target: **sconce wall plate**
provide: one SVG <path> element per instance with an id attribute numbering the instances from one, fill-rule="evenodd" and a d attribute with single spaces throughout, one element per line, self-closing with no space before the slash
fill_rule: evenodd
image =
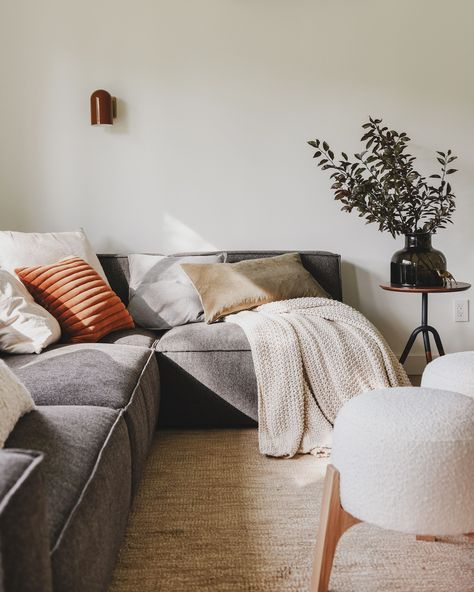
<path id="1" fill-rule="evenodd" d="M 113 125 L 113 119 L 117 117 L 117 102 L 116 98 L 111 96 L 110 93 L 101 89 L 93 92 L 90 98 L 91 125 Z"/>

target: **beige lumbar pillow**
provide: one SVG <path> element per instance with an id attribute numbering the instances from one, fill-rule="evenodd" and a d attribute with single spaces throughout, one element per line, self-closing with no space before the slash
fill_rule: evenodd
<path id="1" fill-rule="evenodd" d="M 299 253 L 290 253 L 272 257 L 242 261 L 235 263 L 201 264 L 182 264 L 182 268 L 192 281 L 202 301 L 206 323 L 212 323 L 228 314 L 250 309 L 265 303 L 302 297 L 330 297 L 302 264 Z"/>

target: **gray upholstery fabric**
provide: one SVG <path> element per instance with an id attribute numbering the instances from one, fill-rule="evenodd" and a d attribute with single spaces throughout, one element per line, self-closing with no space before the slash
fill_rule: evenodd
<path id="1" fill-rule="evenodd" d="M 124 415 L 127 424 L 132 454 L 132 493 L 136 493 L 144 468 L 149 449 L 155 432 L 160 404 L 160 380 L 157 360 L 154 351 L 150 351 L 150 355 L 126 407 Z"/>
<path id="2" fill-rule="evenodd" d="M 120 412 L 106 408 L 79 406 L 43 406 L 22 417 L 7 442 L 7 447 L 26 447 L 42 451 L 46 456 L 41 468 L 46 492 L 48 524 L 53 576 L 53 585 L 55 592 L 98 592 L 106 589 L 110 579 L 118 550 L 125 529 L 131 498 L 131 461 L 129 440 L 126 425 Z"/>
<path id="3" fill-rule="evenodd" d="M 115 409 L 124 409 L 130 437 L 133 465 L 133 488 L 135 493 L 155 428 L 158 413 L 160 388 L 157 362 L 153 350 L 138 347 L 107 344 L 73 344 L 50 348 L 38 355 L 6 356 L 5 361 L 28 389 L 37 405 L 93 405 Z"/>
<path id="4" fill-rule="evenodd" d="M 150 350 L 139 347 L 95 343 L 85 344 L 62 345 L 46 349 L 40 354 L 7 356 L 3 359 L 28 389 L 37 405 L 95 405 L 121 409 L 128 403 L 131 394 L 150 355 Z"/>
<path id="5" fill-rule="evenodd" d="M 98 255 L 99 260 L 109 281 L 111 288 L 119 297 L 126 306 L 128 304 L 129 290 L 129 286 L 128 284 L 129 278 L 128 255 L 123 255 L 104 254 L 102 255 Z"/>
<path id="6" fill-rule="evenodd" d="M 236 325 L 228 323 L 218 323 L 211 325 L 200 323 L 175 328 L 166 333 L 157 346 L 162 389 L 163 394 L 159 421 L 160 425 L 204 427 L 254 426 L 257 419 L 257 385 L 249 343 L 242 329 Z"/>
<path id="7" fill-rule="evenodd" d="M 195 428 L 218 427 L 255 427 L 257 418 L 257 385 L 250 351 L 206 351 L 202 352 L 176 352 L 158 353 L 158 359 L 162 393 L 158 425 L 162 427 L 191 427 Z"/>
<path id="8" fill-rule="evenodd" d="M 116 331 L 107 335 L 100 340 L 100 343 L 107 343 L 121 345 L 128 345 L 149 348 L 153 347 L 159 336 L 155 333 L 146 329 L 135 327 L 137 328 Z"/>
<path id="9" fill-rule="evenodd" d="M 44 486 L 40 468 L 43 457 L 42 453 L 25 450 L 6 449 L 0 451 L 0 592 L 50 592 L 52 588 L 48 533 L 46 521 L 46 510 Z"/>
<path id="10" fill-rule="evenodd" d="M 332 297 L 338 300 L 342 300 L 342 291 L 340 269 L 340 255 L 321 251 L 299 251 L 303 265 Z M 128 259 L 126 255 L 98 255 L 99 259 L 113 290 L 117 293 L 124 303 L 128 304 L 128 282 L 129 278 Z M 227 251 L 227 262 L 232 263 L 247 259 L 275 256 L 276 255 L 294 251 Z M 189 252 L 185 253 L 178 253 L 177 256 L 201 255 L 217 254 L 217 252 Z"/>

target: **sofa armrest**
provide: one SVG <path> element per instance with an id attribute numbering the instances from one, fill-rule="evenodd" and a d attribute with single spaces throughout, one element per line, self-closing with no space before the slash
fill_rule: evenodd
<path id="1" fill-rule="evenodd" d="M 52 588 L 45 498 L 41 475 L 39 468 L 44 456 L 39 452 L 15 449 L 2 449 L 0 453 L 0 592 L 51 592 Z"/>

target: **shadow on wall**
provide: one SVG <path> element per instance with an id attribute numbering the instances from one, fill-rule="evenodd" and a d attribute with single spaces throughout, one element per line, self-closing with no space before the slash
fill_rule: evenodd
<path id="1" fill-rule="evenodd" d="M 381 292 L 380 284 L 385 281 L 384 277 L 377 274 L 355 264 L 342 260 L 342 267 L 343 297 L 345 303 L 360 311 L 375 323 L 381 318 L 378 309 L 371 304 L 380 300 Z M 385 325 L 387 320 L 385 313 L 382 317 Z"/>
<path id="2" fill-rule="evenodd" d="M 358 268 L 354 264 L 343 259 L 341 263 L 341 267 L 343 300 L 347 304 L 358 310 L 360 309 L 360 297 L 358 285 L 358 278 L 364 273 L 364 269 Z"/>
<path id="3" fill-rule="evenodd" d="M 106 128 L 106 133 L 112 134 L 116 135 L 121 134 L 125 135 L 129 133 L 128 105 L 124 100 L 117 97 L 117 117 L 114 121 L 113 125 L 109 126 L 105 126 Z"/>

